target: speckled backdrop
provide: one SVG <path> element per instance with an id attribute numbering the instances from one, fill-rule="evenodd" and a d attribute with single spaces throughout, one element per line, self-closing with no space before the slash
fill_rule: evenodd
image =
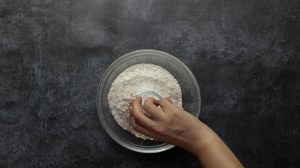
<path id="1" fill-rule="evenodd" d="M 96 110 L 96 89 L 103 72 L 115 59 L 130 51 L 147 48 L 165 51 L 177 57 L 189 67 L 196 77 L 200 87 L 202 96 L 202 106 L 200 118 L 220 135 L 246 167 L 276 167 L 293 168 L 300 167 L 300 0 L 189 0 L 185 1 L 173 0 L 0 0 L 0 155 L 0 168 L 77 168 L 86 167 L 90 168 L 109 167 L 120 168 L 199 167 L 198 162 L 192 155 L 178 148 L 159 154 L 140 154 L 129 151 L 115 143 L 104 131 L 99 121 Z"/>

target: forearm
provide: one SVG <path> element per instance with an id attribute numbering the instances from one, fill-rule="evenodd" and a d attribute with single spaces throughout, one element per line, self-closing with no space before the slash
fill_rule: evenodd
<path id="1" fill-rule="evenodd" d="M 198 141 L 194 142 L 188 150 L 196 156 L 203 167 L 208 168 L 242 168 L 243 166 L 232 152 L 227 146 L 219 137 L 217 134 L 208 127 L 205 124 L 201 123 L 201 127 L 199 131 L 198 132 L 199 136 L 198 137 Z"/>

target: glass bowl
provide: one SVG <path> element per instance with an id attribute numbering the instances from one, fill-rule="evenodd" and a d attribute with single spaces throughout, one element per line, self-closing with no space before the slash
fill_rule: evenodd
<path id="1" fill-rule="evenodd" d="M 199 116 L 201 104 L 200 92 L 199 87 L 195 78 L 187 66 L 178 59 L 171 55 L 164 52 L 159 51 L 155 50 L 138 50 L 129 53 L 121 57 L 111 64 L 104 74 L 100 82 L 97 93 L 97 98 L 96 102 L 98 115 L 101 123 L 103 127 L 110 137 L 119 144 L 128 149 L 134 151 L 142 153 L 156 153 L 164 151 L 170 149 L 175 146 L 172 145 L 151 140 L 145 140 L 135 137 L 134 135 L 120 127 L 115 120 L 110 110 L 107 97 L 110 89 L 111 85 L 117 76 L 127 68 L 133 65 L 143 63 L 148 63 L 157 65 L 162 67 L 170 72 L 177 80 L 181 88 L 182 93 L 183 107 L 184 109 L 192 114 L 197 117 Z"/>

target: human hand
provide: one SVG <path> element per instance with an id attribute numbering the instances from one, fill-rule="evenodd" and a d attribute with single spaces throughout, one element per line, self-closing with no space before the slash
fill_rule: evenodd
<path id="1" fill-rule="evenodd" d="M 129 107 L 132 117 L 132 125 L 135 130 L 139 132 L 154 138 L 160 141 L 175 145 L 184 149 L 196 155 L 203 167 L 210 168 L 219 167 L 230 168 L 234 167 L 238 168 L 242 168 L 243 166 L 232 152 L 223 141 L 219 138 L 215 132 L 195 117 L 189 113 L 172 104 L 171 100 L 167 98 L 157 100 L 153 98 L 148 98 L 145 102 L 142 109 L 141 102 L 143 101 L 139 95 L 131 104 Z M 143 108 L 147 113 L 147 114 L 143 112 Z"/>
<path id="2" fill-rule="evenodd" d="M 135 100 L 134 99 L 129 107 L 132 117 L 132 127 L 137 131 L 144 134 L 149 136 L 157 140 L 178 146 L 183 148 L 193 153 L 197 152 L 197 147 L 194 142 L 197 141 L 200 145 L 201 137 L 200 133 L 206 125 L 201 122 L 191 114 L 172 104 L 171 100 L 167 98 L 157 100 L 153 98 L 148 98 L 144 104 L 142 108 L 141 104 L 142 100 L 139 95 Z M 143 108 L 147 113 L 146 115 L 143 111 Z"/>

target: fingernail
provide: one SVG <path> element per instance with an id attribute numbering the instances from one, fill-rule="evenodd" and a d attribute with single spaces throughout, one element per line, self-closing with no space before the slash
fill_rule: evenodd
<path id="1" fill-rule="evenodd" d="M 129 109 L 131 112 L 132 110 L 132 106 L 130 104 Z"/>

